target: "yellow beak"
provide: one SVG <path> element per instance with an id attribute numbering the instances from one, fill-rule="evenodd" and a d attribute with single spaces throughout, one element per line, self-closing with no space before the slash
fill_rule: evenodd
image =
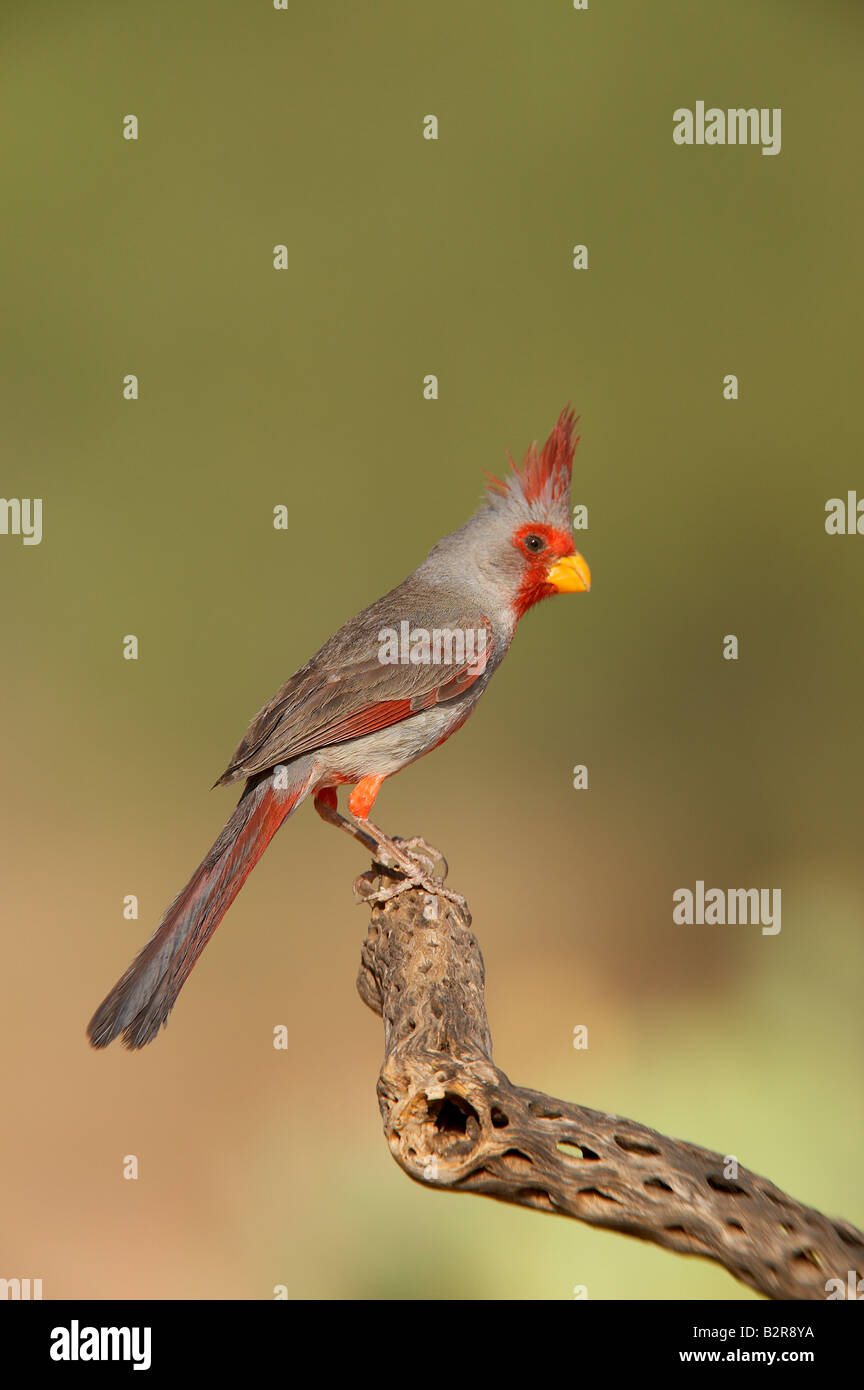
<path id="1" fill-rule="evenodd" d="M 552 565 L 546 576 L 547 582 L 560 592 L 584 592 L 590 590 L 591 578 L 589 566 L 578 551 L 561 558 Z"/>

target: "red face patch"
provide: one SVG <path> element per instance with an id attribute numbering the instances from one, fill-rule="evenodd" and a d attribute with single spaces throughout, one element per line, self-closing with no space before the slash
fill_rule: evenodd
<path id="1" fill-rule="evenodd" d="M 573 538 L 561 529 L 542 523 L 529 522 L 522 525 L 514 532 L 511 542 L 523 559 L 524 573 L 513 607 L 518 619 L 537 602 L 555 593 L 555 587 L 547 582 L 546 576 L 551 566 L 558 559 L 574 553 Z"/>

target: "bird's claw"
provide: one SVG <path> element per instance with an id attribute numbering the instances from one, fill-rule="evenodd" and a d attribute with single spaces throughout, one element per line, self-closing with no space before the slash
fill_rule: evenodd
<path id="1" fill-rule="evenodd" d="M 382 904 L 411 889 L 420 888 L 431 896 L 440 897 L 455 904 L 463 911 L 467 911 L 467 903 L 463 896 L 445 887 L 441 880 L 418 871 L 408 874 L 389 888 L 377 888 L 363 898 L 365 902 Z"/>
<path id="2" fill-rule="evenodd" d="M 406 839 L 394 839 L 393 843 L 401 850 L 406 852 L 406 857 L 415 863 L 427 864 L 430 871 L 434 870 L 436 863 L 440 865 L 440 873 L 431 876 L 442 881 L 446 878 L 449 867 L 445 858 L 438 850 L 431 846 L 420 836 L 416 836 Z M 419 854 L 412 851 L 420 850 Z"/>
<path id="3" fill-rule="evenodd" d="M 397 882 L 387 887 L 383 886 L 380 875 L 374 870 L 361 875 L 355 882 L 355 894 L 364 902 L 382 904 L 411 889 L 420 889 L 436 899 L 440 897 L 457 905 L 462 912 L 469 916 L 466 899 L 443 885 L 449 867 L 443 855 L 419 836 L 403 839 L 391 839 L 375 828 L 374 833 L 378 843 L 375 863 L 389 874 L 399 875 Z"/>

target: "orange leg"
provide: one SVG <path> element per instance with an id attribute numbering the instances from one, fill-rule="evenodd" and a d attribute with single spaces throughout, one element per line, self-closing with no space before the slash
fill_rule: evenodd
<path id="1" fill-rule="evenodd" d="M 315 809 L 324 820 L 344 830 L 376 853 L 383 865 L 382 852 L 394 861 L 403 878 L 401 882 L 389 890 L 382 890 L 365 899 L 384 901 L 411 887 L 417 886 L 456 902 L 464 909 L 465 901 L 461 896 L 443 887 L 442 881 L 424 872 L 421 866 L 424 858 L 431 868 L 435 860 L 431 857 L 410 855 L 409 849 L 430 850 L 420 838 L 408 841 L 392 840 L 367 819 L 385 777 L 369 774 L 358 782 L 349 796 L 348 809 L 353 821 L 339 814 L 336 788 L 322 788 L 314 797 Z M 445 876 L 447 870 L 445 861 L 443 867 Z"/>
<path id="2" fill-rule="evenodd" d="M 383 776 L 368 775 L 362 778 L 357 784 L 351 793 L 348 800 L 348 809 L 351 815 L 361 820 L 367 820 L 381 786 L 384 780 Z"/>
<path id="3" fill-rule="evenodd" d="M 345 831 L 361 842 L 368 849 L 374 852 L 378 847 L 372 836 L 366 833 L 357 825 L 339 813 L 338 808 L 338 795 L 335 787 L 325 787 L 316 792 L 313 799 L 314 806 L 319 815 L 327 822 Z"/>

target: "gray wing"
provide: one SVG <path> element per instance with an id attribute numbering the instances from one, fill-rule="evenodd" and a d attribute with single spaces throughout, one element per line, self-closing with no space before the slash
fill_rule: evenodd
<path id="1" fill-rule="evenodd" d="M 484 672 L 476 657 L 481 639 L 476 635 L 472 658 L 446 663 L 395 664 L 381 661 L 382 632 L 408 620 L 410 629 L 485 632 L 485 666 L 493 662 L 492 625 L 476 608 L 469 615 L 464 597 L 447 600 L 438 591 L 418 592 L 406 582 L 344 625 L 316 654 L 281 687 L 255 717 L 216 786 L 249 777 L 308 752 L 385 728 L 437 703 L 456 698 Z"/>

